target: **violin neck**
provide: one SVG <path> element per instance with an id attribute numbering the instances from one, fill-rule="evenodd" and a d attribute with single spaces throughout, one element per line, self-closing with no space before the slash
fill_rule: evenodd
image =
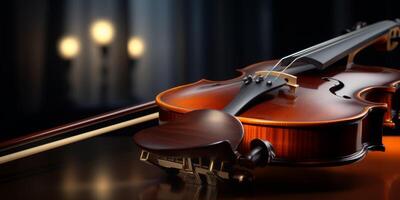
<path id="1" fill-rule="evenodd" d="M 361 48 L 365 47 L 369 45 L 379 38 L 387 33 L 393 28 L 398 26 L 399 24 L 393 21 L 387 20 L 385 21 L 381 21 L 357 30 L 332 39 L 322 43 L 318 44 L 296 53 L 292 54 L 282 61 L 282 65 L 287 65 L 293 61 L 297 61 L 314 65 L 320 69 L 324 69 L 330 65 L 343 58 L 347 56 L 351 53 Z"/>

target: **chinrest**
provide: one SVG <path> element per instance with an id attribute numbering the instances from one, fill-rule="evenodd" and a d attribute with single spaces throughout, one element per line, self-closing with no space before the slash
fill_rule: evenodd
<path id="1" fill-rule="evenodd" d="M 134 135 L 134 141 L 141 148 L 153 153 L 164 156 L 195 157 L 207 157 L 211 159 L 226 160 L 232 160 L 236 158 L 235 151 L 242 140 L 244 132 L 241 122 L 233 116 L 221 111 L 215 110 L 197 110 L 185 114 L 177 120 L 172 121 L 162 125 L 143 130 Z"/>

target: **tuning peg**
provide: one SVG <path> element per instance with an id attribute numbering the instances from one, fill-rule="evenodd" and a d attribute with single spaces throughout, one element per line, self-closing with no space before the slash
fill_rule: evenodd
<path id="1" fill-rule="evenodd" d="M 355 23 L 351 28 L 345 29 L 344 33 L 347 33 L 352 32 L 356 30 L 360 29 L 368 25 L 367 24 L 367 23 L 363 21 L 358 21 L 357 23 L 356 21 L 356 25 Z"/>

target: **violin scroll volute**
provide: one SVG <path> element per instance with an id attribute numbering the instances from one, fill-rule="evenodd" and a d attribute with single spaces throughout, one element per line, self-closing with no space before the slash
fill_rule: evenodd
<path id="1" fill-rule="evenodd" d="M 395 49 L 398 45 L 400 40 L 400 28 L 398 27 L 396 27 L 392 29 L 387 33 L 386 45 L 386 49 L 387 51 L 391 51 Z"/>
<path id="2" fill-rule="evenodd" d="M 386 52 L 392 51 L 398 47 L 400 39 L 400 27 L 396 26 L 387 31 L 387 33 L 365 44 L 354 51 L 348 55 L 347 63 L 353 63 L 355 59 L 356 55 L 366 48 L 371 46 L 375 49 L 379 51 L 388 51 Z M 398 20 L 395 22 L 399 23 Z"/>
<path id="3" fill-rule="evenodd" d="M 384 51 L 388 52 L 392 51 L 398 47 L 400 39 L 400 29 L 399 27 L 395 27 L 391 29 L 387 32 L 387 33 L 379 38 L 375 41 L 374 41 L 372 45 L 374 48 L 375 49 L 379 51 Z M 360 50 L 364 49 L 365 48 L 360 48 Z"/>

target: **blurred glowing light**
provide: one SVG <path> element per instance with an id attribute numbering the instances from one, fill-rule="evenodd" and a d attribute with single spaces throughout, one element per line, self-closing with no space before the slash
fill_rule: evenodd
<path id="1" fill-rule="evenodd" d="M 106 45 L 110 44 L 114 36 L 114 29 L 113 25 L 110 21 L 101 19 L 103 20 L 98 20 L 94 22 L 91 26 L 90 32 L 93 39 L 97 44 L 102 45 Z"/>
<path id="2" fill-rule="evenodd" d="M 95 199 L 110 199 L 109 196 L 112 188 L 111 181 L 107 175 L 107 173 L 101 172 L 96 176 L 94 188 L 96 192 L 97 198 Z"/>
<path id="3" fill-rule="evenodd" d="M 129 56 L 134 59 L 138 59 L 139 58 L 143 55 L 145 48 L 144 43 L 142 39 L 138 37 L 131 37 L 128 42 L 128 46 L 127 47 Z"/>
<path id="4" fill-rule="evenodd" d="M 79 40 L 75 37 L 71 36 L 66 36 L 61 39 L 58 45 L 58 51 L 62 58 L 66 59 L 70 59 L 75 58 L 78 54 L 80 50 L 80 44 Z"/>

